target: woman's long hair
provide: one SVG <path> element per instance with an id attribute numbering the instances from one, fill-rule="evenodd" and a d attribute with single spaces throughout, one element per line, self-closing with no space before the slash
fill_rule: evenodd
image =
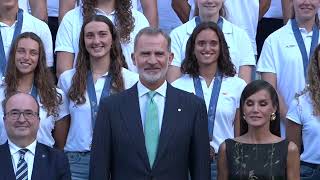
<path id="1" fill-rule="evenodd" d="M 320 51 L 320 46 L 318 45 L 315 50 L 310 63 L 308 67 L 308 85 L 306 89 L 310 92 L 312 103 L 313 111 L 314 115 L 319 116 L 320 116 L 320 69 L 319 65 L 320 59 L 319 55 Z"/>
<path id="2" fill-rule="evenodd" d="M 215 32 L 217 35 L 219 39 L 220 50 L 218 60 L 218 70 L 225 76 L 233 77 L 236 73 L 235 68 L 232 62 L 231 61 L 230 55 L 226 41 L 223 33 L 217 25 L 216 23 L 212 22 L 203 22 L 196 27 L 189 38 L 187 42 L 185 56 L 185 58 L 181 66 L 181 69 L 182 73 L 186 73 L 191 75 L 194 76 L 198 76 L 200 72 L 199 71 L 199 64 L 194 52 L 195 47 L 196 39 L 200 32 L 204 30 L 209 29 Z"/>
<path id="3" fill-rule="evenodd" d="M 114 23 L 116 27 L 116 29 L 120 36 L 120 42 L 123 43 L 127 43 L 131 40 L 130 37 L 130 33 L 133 31 L 134 27 L 135 20 L 132 14 L 131 5 L 132 4 L 131 0 L 115 0 L 115 21 Z M 83 0 L 82 11 L 84 19 L 85 22 L 86 20 L 92 18 L 90 17 L 96 14 L 97 0 Z"/>
<path id="4" fill-rule="evenodd" d="M 270 95 L 272 103 L 272 106 L 276 108 L 276 112 L 275 113 L 276 116 L 275 120 L 270 121 L 270 126 L 269 128 L 271 133 L 280 137 L 280 112 L 279 101 L 278 96 L 276 91 L 272 86 L 272 85 L 267 82 L 263 80 L 255 80 L 248 84 L 244 89 L 241 95 L 240 102 L 240 135 L 242 135 L 248 132 L 248 125 L 244 117 L 244 113 L 243 110 L 246 99 L 259 91 L 264 90 Z"/>
<path id="5" fill-rule="evenodd" d="M 19 80 L 23 75 L 19 71 L 16 66 L 15 61 L 16 57 L 16 53 L 19 41 L 22 39 L 31 39 L 37 42 L 39 46 L 39 56 L 38 63 L 34 71 L 34 85 L 37 89 L 40 100 L 46 110 L 48 115 L 58 116 L 59 112 L 59 106 L 62 102 L 62 97 L 60 93 L 58 93 L 55 87 L 53 75 L 47 67 L 46 63 L 46 59 L 44 46 L 40 38 L 35 34 L 31 32 L 27 32 L 20 34 L 12 44 L 9 56 L 8 65 L 6 70 L 5 83 L 6 86 L 5 91 L 5 96 L 6 98 L 17 92 Z"/>
<path id="6" fill-rule="evenodd" d="M 77 57 L 76 66 L 76 71 L 72 79 L 72 83 L 70 89 L 68 93 L 69 98 L 77 104 L 83 104 L 86 102 L 85 95 L 87 79 L 87 75 L 91 68 L 90 57 L 89 53 L 86 48 L 84 38 L 85 34 L 84 30 L 87 24 L 94 21 L 97 22 L 102 22 L 108 25 L 112 38 L 112 43 L 110 51 L 110 59 L 109 72 L 112 76 L 112 80 L 111 93 L 115 93 L 124 90 L 124 83 L 123 78 L 121 73 L 122 67 L 128 67 L 123 56 L 119 39 L 118 35 L 114 26 L 110 20 L 106 17 L 101 15 L 95 15 L 88 19 L 84 23 L 81 29 L 80 37 L 79 42 L 79 52 Z"/>

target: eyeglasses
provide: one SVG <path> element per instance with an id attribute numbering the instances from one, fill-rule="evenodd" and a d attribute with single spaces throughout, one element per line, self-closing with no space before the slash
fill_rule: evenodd
<path id="1" fill-rule="evenodd" d="M 12 110 L 8 112 L 5 115 L 12 119 L 13 120 L 18 120 L 20 117 L 22 113 L 24 117 L 26 119 L 33 119 L 39 116 L 39 113 L 37 112 L 35 112 L 31 110 L 22 110 L 24 111 L 16 110 Z"/>

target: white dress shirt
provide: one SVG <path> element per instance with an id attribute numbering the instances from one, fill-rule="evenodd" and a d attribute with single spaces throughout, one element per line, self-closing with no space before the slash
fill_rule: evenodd
<path id="1" fill-rule="evenodd" d="M 159 125 L 160 129 L 159 132 L 161 131 L 161 127 L 163 119 L 163 115 L 164 111 L 166 94 L 167 86 L 167 82 L 165 81 L 159 88 L 154 91 L 157 92 L 154 97 L 154 101 L 156 102 L 158 109 L 158 113 Z M 138 94 L 139 100 L 140 113 L 142 122 L 143 130 L 144 128 L 144 124 L 146 116 L 146 104 L 148 100 L 148 92 L 152 91 L 146 87 L 139 81 L 137 85 Z"/>
<path id="2" fill-rule="evenodd" d="M 17 169 L 18 161 L 19 163 L 20 155 L 19 150 L 22 149 L 28 149 L 28 150 L 24 156 L 24 158 L 27 164 L 28 168 L 28 179 L 31 180 L 31 177 L 33 168 L 35 153 L 37 142 L 36 140 L 32 143 L 26 147 L 25 148 L 21 148 L 16 145 L 8 139 L 9 148 L 11 156 L 13 168 L 14 169 L 14 173 L 16 173 Z"/>

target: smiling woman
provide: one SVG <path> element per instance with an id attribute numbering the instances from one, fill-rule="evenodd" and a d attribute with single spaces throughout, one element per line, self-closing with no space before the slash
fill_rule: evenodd
<path id="1" fill-rule="evenodd" d="M 58 85 L 68 96 L 69 109 L 72 121 L 65 148 L 69 159 L 72 178 L 88 180 L 89 172 L 89 164 L 91 147 L 93 130 L 99 106 L 100 100 L 112 94 L 115 94 L 129 88 L 138 81 L 138 75 L 124 68 L 126 65 L 122 52 L 119 36 L 114 25 L 107 17 L 100 15 L 89 16 L 83 24 L 80 35 L 79 46 L 79 52 L 77 56 L 76 68 L 64 72 L 59 79 Z"/>
<path id="2" fill-rule="evenodd" d="M 200 24 L 195 28 L 188 41 L 186 49 L 186 56 L 185 60 L 182 64 L 181 72 L 185 74 L 180 78 L 172 83 L 175 87 L 195 94 L 205 100 L 208 113 L 208 121 L 211 150 L 211 179 L 216 179 L 216 165 L 215 154 L 218 152 L 219 146 L 225 139 L 234 137 L 239 135 L 239 101 L 241 93 L 246 84 L 245 81 L 235 76 L 235 69 L 230 59 L 230 55 L 224 35 L 217 25 L 212 22 L 206 22 Z"/>
<path id="3" fill-rule="evenodd" d="M 16 56 L 15 63 L 16 67 L 21 74 L 26 74 L 33 73 L 38 63 L 39 55 L 39 44 L 35 41 L 29 38 L 23 38 L 25 39 L 21 39 L 18 44 L 15 56 Z"/>
<path id="4" fill-rule="evenodd" d="M 246 32 L 228 21 L 224 17 L 225 13 L 224 4 L 223 6 L 224 0 L 197 0 L 197 4 L 199 9 L 199 15 L 190 20 L 184 24 L 176 28 L 171 32 L 170 36 L 172 39 L 172 51 L 174 54 L 174 58 L 168 72 L 168 80 L 171 81 L 175 80 L 182 75 L 180 69 L 186 58 L 186 45 L 189 37 L 193 30 L 202 22 L 213 22 L 217 24 L 224 34 L 226 42 L 229 49 L 229 55 L 231 60 L 235 67 L 236 72 L 240 78 L 244 79 L 247 83 L 251 81 L 251 75 L 252 67 L 250 66 L 255 66 L 255 60 L 253 50 L 248 36 Z"/>
<path id="5" fill-rule="evenodd" d="M 10 52 L 6 75 L 3 83 L 0 88 L 0 97 L 2 100 L 18 92 L 30 93 L 34 98 L 38 100 L 40 107 L 39 115 L 41 120 L 40 123 L 40 127 L 37 136 L 38 143 L 39 142 L 52 147 L 54 145 L 58 148 L 63 149 L 68 131 L 69 121 L 69 112 L 66 105 L 66 95 L 59 89 L 55 88 L 54 82 L 51 74 L 46 65 L 46 59 L 44 47 L 42 41 L 36 34 L 30 32 L 26 32 L 19 35 L 13 44 Z M 0 143 L 4 143 L 7 138 L 4 130 L 0 137 Z M 0 113 L 3 114 L 2 108 Z"/>

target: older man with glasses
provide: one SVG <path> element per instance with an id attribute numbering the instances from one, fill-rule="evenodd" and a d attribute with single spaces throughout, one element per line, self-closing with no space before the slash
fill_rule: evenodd
<path id="1" fill-rule="evenodd" d="M 3 107 L 5 114 L 3 118 L 8 137 L 8 141 L 4 144 L 0 146 L 0 157 L 1 161 L 0 166 L 0 180 L 40 180 L 44 179 L 49 180 L 71 180 L 68 160 L 64 153 L 37 142 L 36 138 L 40 120 L 39 115 L 39 105 L 35 99 L 31 95 L 24 93 L 17 93 L 7 98 L 4 102 L 4 107 Z"/>

